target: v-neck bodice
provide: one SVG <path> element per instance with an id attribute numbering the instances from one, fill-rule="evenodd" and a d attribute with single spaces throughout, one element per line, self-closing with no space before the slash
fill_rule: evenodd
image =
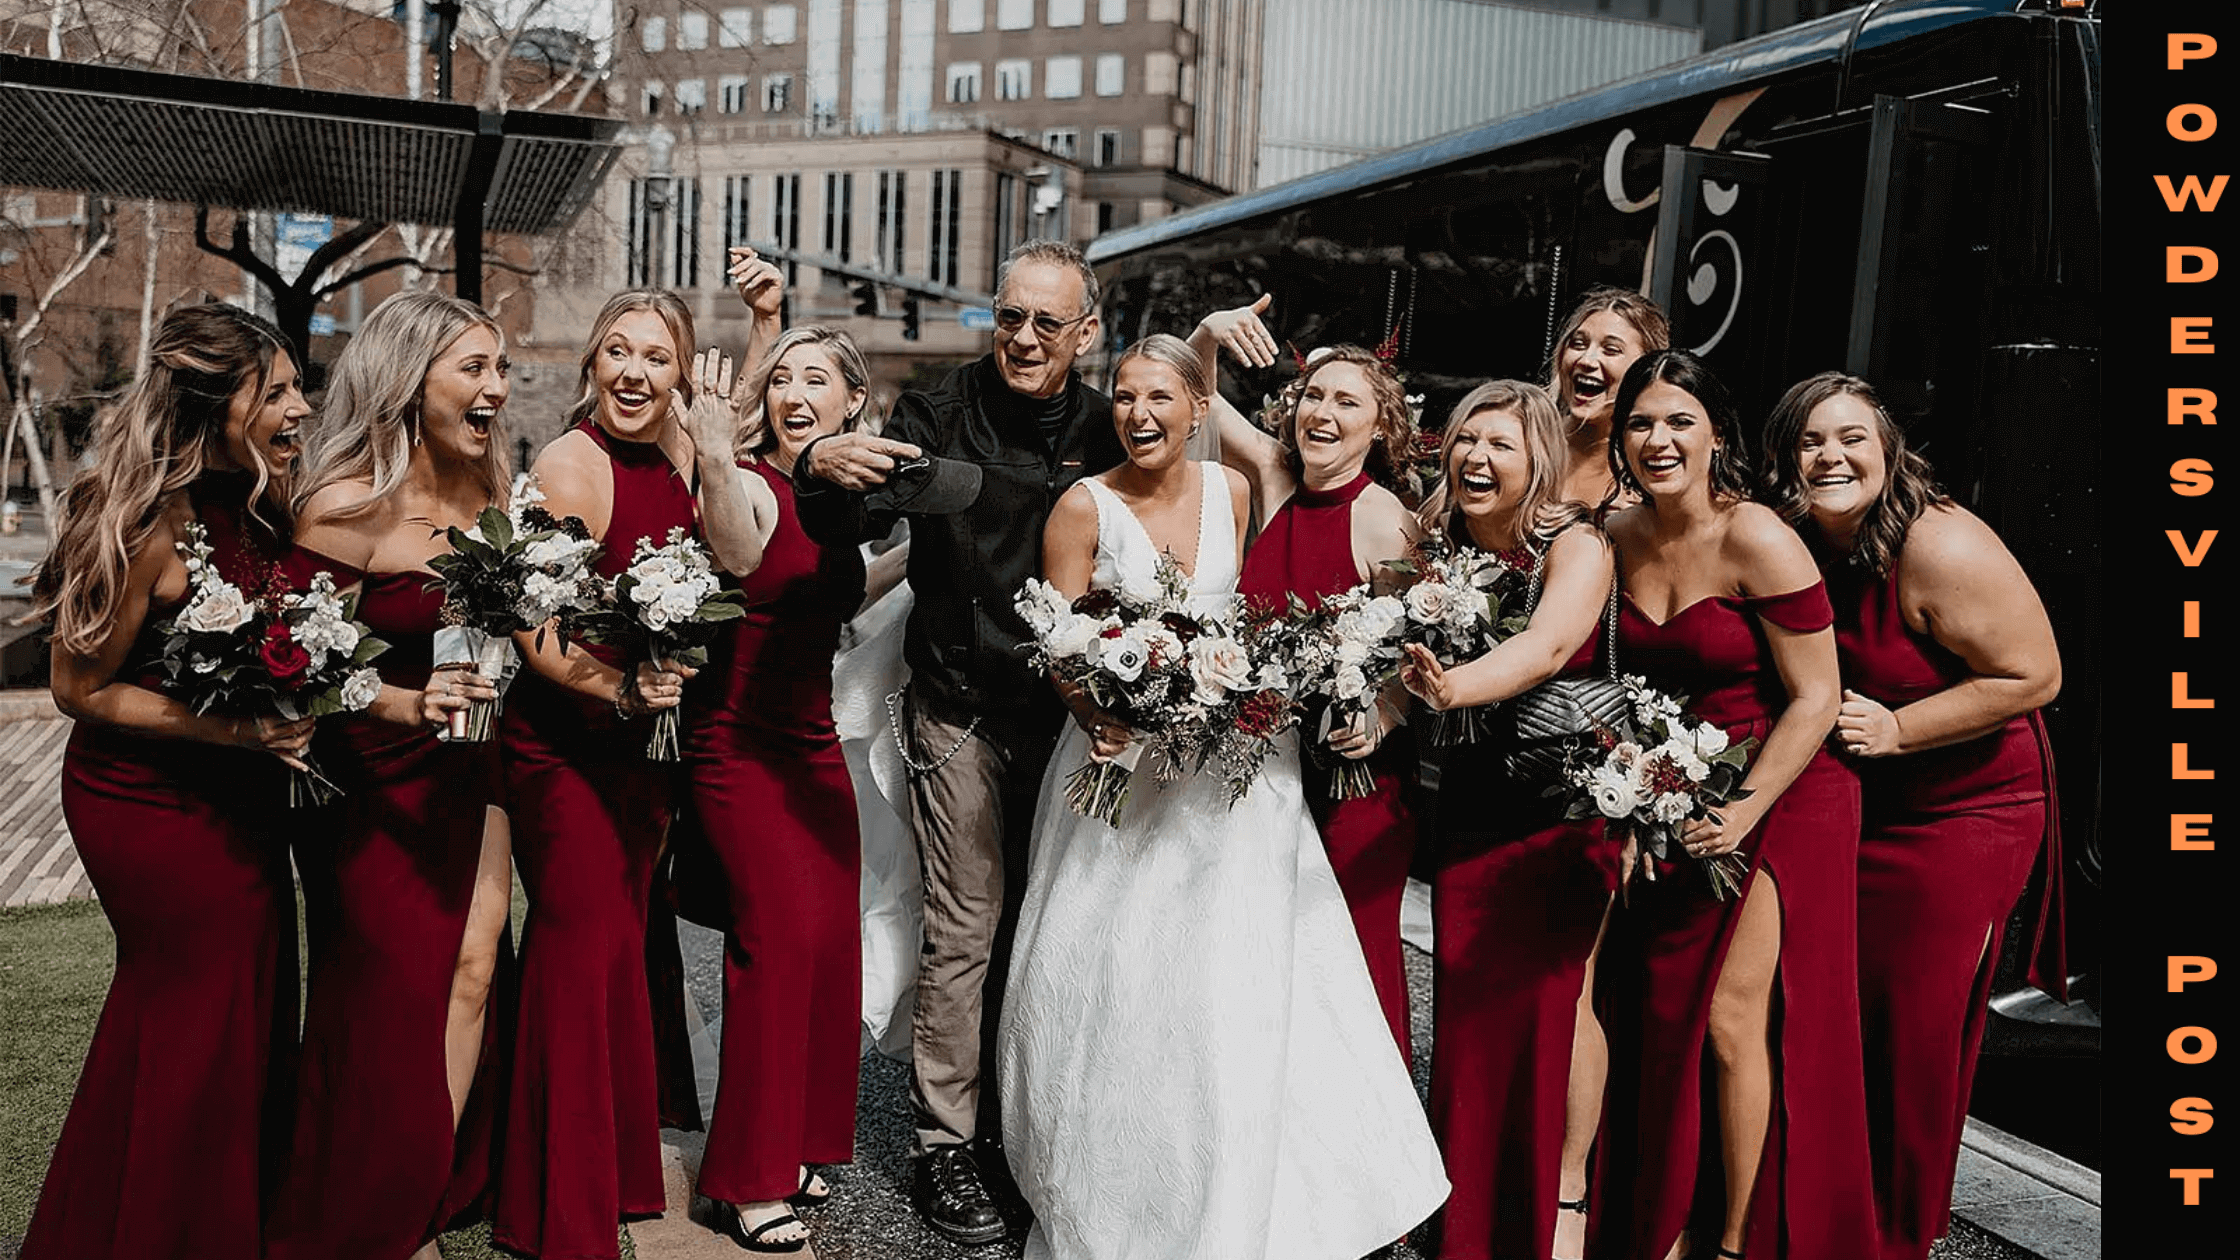
<path id="1" fill-rule="evenodd" d="M 1161 551 L 1132 509 L 1101 478 L 1085 478 L 1098 514 L 1096 562 L 1091 581 L 1092 588 L 1116 590 L 1155 582 Z M 1218 465 L 1200 461 L 1201 494 L 1196 553 L 1190 578 L 1193 611 L 1216 612 L 1236 590 L 1237 576 L 1235 522 L 1224 477 Z"/>

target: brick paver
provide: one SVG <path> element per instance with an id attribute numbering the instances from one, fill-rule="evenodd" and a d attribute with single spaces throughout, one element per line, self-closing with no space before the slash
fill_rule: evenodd
<path id="1" fill-rule="evenodd" d="M 94 893 L 63 821 L 59 791 L 61 759 L 72 723 L 63 717 L 21 719 L 0 723 L 0 907 L 55 904 L 68 900 L 93 898 Z"/>

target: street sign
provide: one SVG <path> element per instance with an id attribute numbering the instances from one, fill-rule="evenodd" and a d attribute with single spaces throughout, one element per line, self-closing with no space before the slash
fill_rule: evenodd
<path id="1" fill-rule="evenodd" d="M 957 313 L 957 321 L 963 329 L 974 331 L 990 331 L 996 327 L 993 309 L 988 307 L 960 307 Z"/>
<path id="2" fill-rule="evenodd" d="M 311 318 L 308 331 L 311 335 L 320 336 L 334 335 L 336 329 L 335 317 L 331 314 L 325 313 L 316 313 Z"/>

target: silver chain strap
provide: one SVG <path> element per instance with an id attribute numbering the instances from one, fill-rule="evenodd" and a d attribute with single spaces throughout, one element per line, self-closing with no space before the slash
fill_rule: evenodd
<path id="1" fill-rule="evenodd" d="M 1604 656 L 1607 677 L 1614 680 L 1619 678 L 1616 660 L 1619 588 L 1620 579 L 1614 561 L 1612 584 L 1607 600 L 1604 618 L 1605 645 Z M 1536 610 L 1542 588 L 1542 573 L 1545 557 L 1540 555 L 1530 578 L 1526 614 L 1528 621 Z"/>
<path id="2" fill-rule="evenodd" d="M 921 777 L 941 769 L 955 757 L 974 734 L 981 723 L 983 716 L 975 716 L 952 746 L 933 761 L 921 764 L 913 759 L 902 726 L 899 710 L 899 703 L 903 693 L 901 688 L 885 696 L 885 703 L 890 722 L 890 728 L 899 756 L 911 777 Z"/>

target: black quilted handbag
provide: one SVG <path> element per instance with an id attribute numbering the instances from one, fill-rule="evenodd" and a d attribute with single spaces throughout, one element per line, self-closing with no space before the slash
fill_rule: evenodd
<path id="1" fill-rule="evenodd" d="M 1509 702 L 1512 741 L 1503 761 L 1510 777 L 1543 783 L 1555 781 L 1568 753 L 1586 746 L 1598 727 L 1614 727 L 1626 716 L 1630 701 L 1616 668 L 1617 580 L 1615 572 L 1604 618 L 1604 673 L 1600 676 L 1556 678 L 1542 683 Z M 1533 574 L 1526 616 L 1536 609 L 1542 583 L 1537 569 Z"/>

